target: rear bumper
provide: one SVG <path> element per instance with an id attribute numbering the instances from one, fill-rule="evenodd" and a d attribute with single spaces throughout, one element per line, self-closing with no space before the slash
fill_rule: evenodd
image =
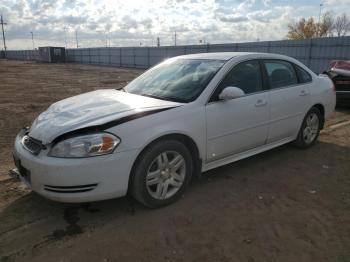
<path id="1" fill-rule="evenodd" d="M 60 202 L 86 202 L 95 201 L 124 196 L 127 193 L 130 171 L 137 154 L 137 150 L 133 150 L 95 157 L 74 159 L 69 159 L 48 157 L 45 149 L 40 154 L 36 156 L 24 149 L 18 136 L 15 141 L 14 156 L 17 161 L 16 165 L 25 175 L 20 176 L 21 180 L 29 186 L 32 190 L 45 197 Z"/>

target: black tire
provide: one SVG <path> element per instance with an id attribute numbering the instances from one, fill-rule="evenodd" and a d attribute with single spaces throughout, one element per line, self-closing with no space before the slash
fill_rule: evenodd
<path id="1" fill-rule="evenodd" d="M 152 144 L 147 148 L 141 154 L 137 159 L 132 171 L 131 178 L 130 189 L 129 191 L 134 198 L 141 203 L 148 207 L 152 208 L 156 208 L 168 205 L 176 201 L 182 196 L 192 177 L 193 169 L 193 162 L 190 151 L 188 149 L 184 144 L 179 141 L 170 139 L 160 140 Z M 155 159 L 164 152 L 169 152 L 169 151 L 178 153 L 183 157 L 185 164 L 184 178 L 181 186 L 178 188 L 176 193 L 170 197 L 165 199 L 156 199 L 150 194 L 149 189 L 146 184 L 146 177 L 152 163 L 154 163 Z"/>
<path id="2" fill-rule="evenodd" d="M 323 121 L 323 117 L 319 109 L 315 107 L 312 107 L 308 112 L 304 118 L 297 137 L 293 142 L 294 145 L 299 148 L 304 149 L 311 147 L 317 140 L 321 127 Z M 318 124 L 317 131 L 314 138 L 313 137 L 312 141 L 307 141 L 307 140 L 304 135 L 304 131 L 307 127 L 307 119 L 312 115 L 316 115 L 318 119 Z"/>

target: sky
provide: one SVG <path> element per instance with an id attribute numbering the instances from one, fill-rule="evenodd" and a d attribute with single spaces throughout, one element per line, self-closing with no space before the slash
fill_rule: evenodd
<path id="1" fill-rule="evenodd" d="M 303 17 L 313 17 L 318 20 L 320 6 L 322 2 L 322 13 L 329 11 L 338 14 L 350 9 L 350 0 L 327 0 L 321 1 L 309 0 L 200 0 L 79 0 L 0 0 L 0 12 L 7 23 L 5 30 L 8 49 L 33 49 L 31 31 L 33 35 L 35 49 L 39 46 L 66 46 L 70 48 L 76 47 L 76 34 L 79 47 L 124 46 L 155 46 L 159 36 L 161 45 L 174 45 L 175 31 L 178 45 L 206 43 L 224 43 L 272 40 L 284 39 L 288 30 L 288 24 Z M 2 40 L 1 38 L 0 49 L 2 49 Z"/>

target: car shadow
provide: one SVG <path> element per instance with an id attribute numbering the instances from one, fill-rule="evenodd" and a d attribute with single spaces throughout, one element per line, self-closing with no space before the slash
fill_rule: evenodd
<path id="1" fill-rule="evenodd" d="M 137 223 L 150 216 L 154 217 L 183 212 L 195 213 L 202 203 L 210 203 L 215 212 L 220 212 L 220 205 L 215 207 L 215 199 L 223 201 L 233 195 L 236 200 L 244 203 L 257 195 L 270 192 L 279 194 L 288 187 L 288 179 L 293 180 L 293 186 L 300 186 L 302 190 L 308 190 L 311 185 L 323 187 L 329 182 L 330 176 L 341 175 L 348 170 L 340 169 L 350 160 L 350 148 L 322 142 L 317 142 L 314 147 L 308 150 L 299 150 L 290 145 L 285 145 L 255 156 L 205 172 L 200 178 L 195 180 L 186 191 L 185 197 L 173 205 L 157 210 L 147 209 L 131 198 L 127 197 L 91 203 L 77 204 L 64 204 L 45 199 L 33 192 L 27 194 L 19 198 L 0 211 L 0 261 L 24 255 L 40 253 L 40 249 L 54 242 L 65 240 L 80 234 L 93 232 L 111 223 Z M 137 217 L 130 222 L 129 217 Z M 287 193 L 293 196 L 293 191 Z M 210 209 L 201 212 L 211 212 Z"/>

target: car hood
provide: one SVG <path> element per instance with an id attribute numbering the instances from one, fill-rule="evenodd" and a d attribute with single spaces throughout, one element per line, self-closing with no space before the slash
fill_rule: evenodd
<path id="1" fill-rule="evenodd" d="M 38 116 L 33 123 L 29 131 L 29 136 L 41 141 L 44 145 L 50 143 L 57 137 L 68 132 L 91 126 L 102 125 L 111 121 L 114 121 L 127 116 L 149 111 L 174 107 L 182 104 L 179 103 L 152 98 L 147 97 L 110 89 L 111 90 L 99 90 L 82 94 L 62 100 L 53 104 L 45 111 Z"/>

